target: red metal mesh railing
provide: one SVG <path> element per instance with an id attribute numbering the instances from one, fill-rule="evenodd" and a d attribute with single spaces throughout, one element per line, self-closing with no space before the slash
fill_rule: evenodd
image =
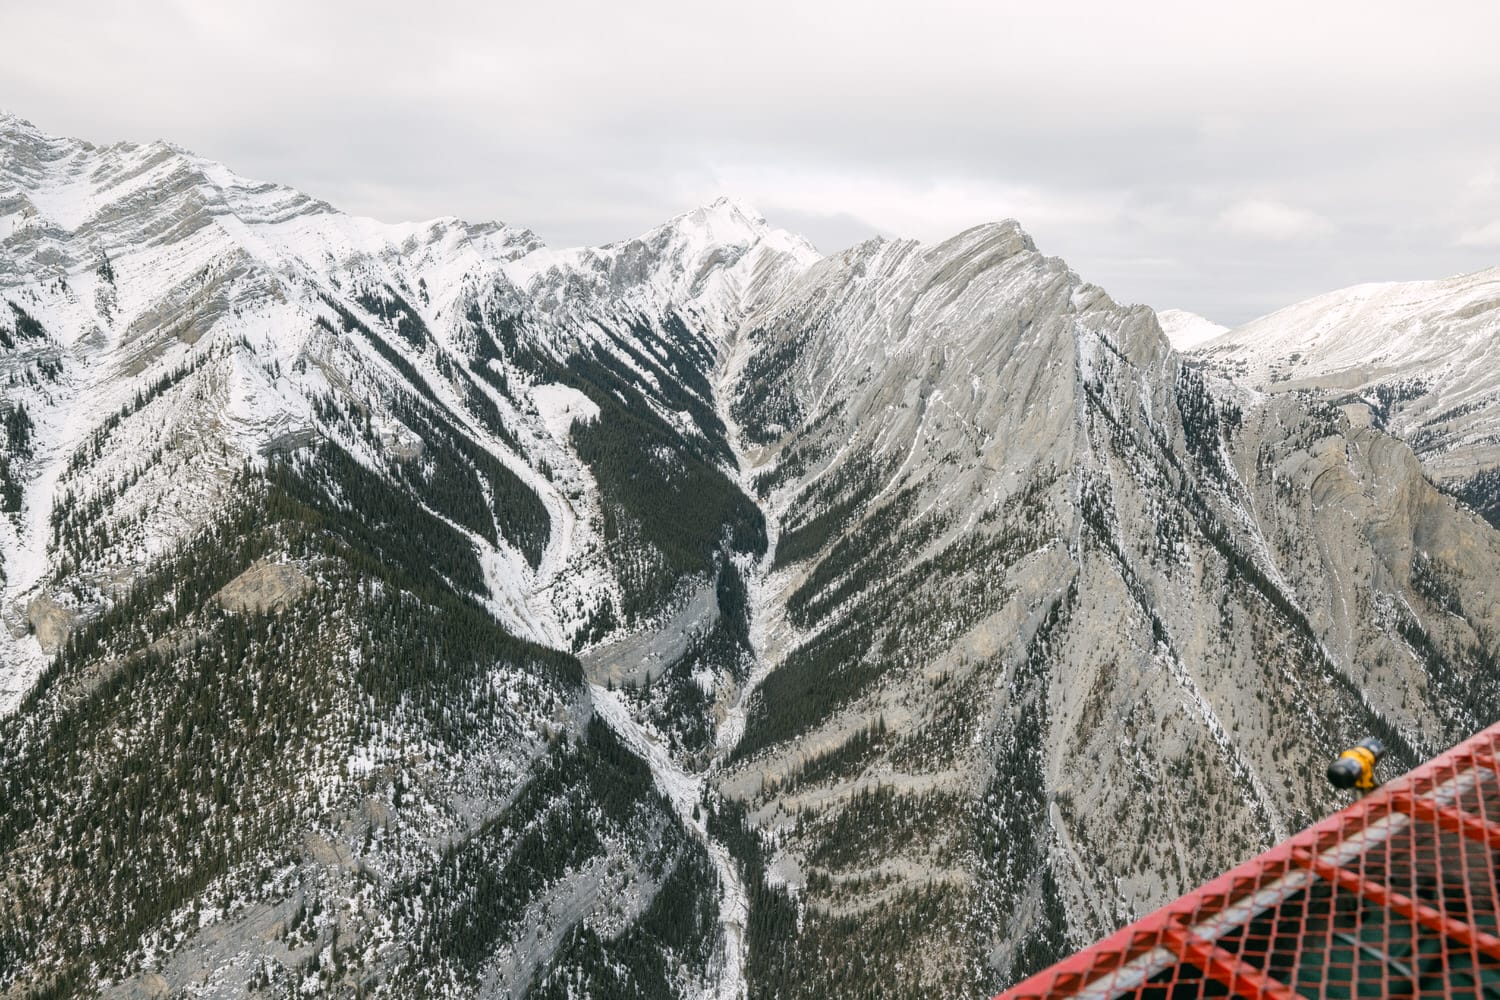
<path id="1" fill-rule="evenodd" d="M 1001 994 L 998 1000 L 1069 997 L 1180 1000 L 1203 997 L 1294 998 L 1500 998 L 1500 763 L 1499 723 L 1278 846 L 1087 949 Z"/>

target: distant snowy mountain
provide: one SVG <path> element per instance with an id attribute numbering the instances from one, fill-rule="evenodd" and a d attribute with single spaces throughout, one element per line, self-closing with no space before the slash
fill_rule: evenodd
<path id="1" fill-rule="evenodd" d="M 1326 393 L 1355 417 L 1397 434 L 1410 443 L 1431 475 L 1493 517 L 1500 518 L 1500 484 L 1491 473 L 1500 465 L 1500 267 L 1441 280 L 1363 285 L 1312 298 L 1251 322 L 1202 349 L 1202 356 L 1218 370 L 1269 392 L 1315 389 Z"/>
<path id="2" fill-rule="evenodd" d="M 1380 733 L 1399 767 L 1488 722 L 1500 697 L 1500 533 L 1428 482 L 1407 443 L 1411 377 L 1480 387 L 1491 292 L 1481 276 L 1379 315 L 1419 315 L 1408 341 L 1379 326 L 1357 366 L 1342 361 L 1371 313 L 1331 306 L 1228 334 L 1186 359 L 1163 336 L 1206 336 L 1202 318 L 1119 305 L 1008 221 L 976 227 L 938 244 L 872 240 L 827 258 L 741 204 L 722 199 L 608 247 L 550 250 L 526 229 L 445 219 L 395 226 L 359 218 L 162 143 L 98 147 L 0 118 L 0 841 L 0 989 L 21 995 L 668 996 L 982 996 L 1230 865 L 1336 804 L 1306 773 L 1354 736 Z M 1278 392 L 1304 361 L 1274 351 L 1323 340 L 1303 392 Z M 1449 361 L 1419 346 L 1440 332 Z"/>
<path id="3" fill-rule="evenodd" d="M 1201 346 L 1226 332 L 1228 328 L 1218 324 L 1200 315 L 1179 309 L 1158 310 L 1156 315 L 1163 332 L 1174 348 L 1180 351 L 1189 351 Z"/>

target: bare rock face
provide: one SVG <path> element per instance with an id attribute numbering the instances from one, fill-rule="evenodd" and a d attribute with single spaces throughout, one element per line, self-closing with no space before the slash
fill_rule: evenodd
<path id="1" fill-rule="evenodd" d="M 161 1000 L 172 993 L 171 984 L 161 974 L 149 972 L 121 985 L 112 991 L 112 995 L 122 1000 Z"/>
<path id="2" fill-rule="evenodd" d="M 291 563 L 271 562 L 257 562 L 219 590 L 215 597 L 226 610 L 255 613 L 279 613 L 312 587 L 312 581 L 301 568 Z"/>
<path id="3" fill-rule="evenodd" d="M 62 648 L 78 618 L 77 612 L 59 603 L 44 594 L 32 600 L 27 607 L 27 619 L 44 654 L 52 655 Z"/>

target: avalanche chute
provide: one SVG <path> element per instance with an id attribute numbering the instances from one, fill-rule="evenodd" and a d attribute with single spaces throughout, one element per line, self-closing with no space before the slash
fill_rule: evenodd
<path id="1" fill-rule="evenodd" d="M 1056 998 L 1134 998 L 1172 1000 L 1203 997 L 1292 998 L 1500 998 L 1500 761 L 1499 723 L 1230 872 L 1001 994 L 997 1000 Z"/>

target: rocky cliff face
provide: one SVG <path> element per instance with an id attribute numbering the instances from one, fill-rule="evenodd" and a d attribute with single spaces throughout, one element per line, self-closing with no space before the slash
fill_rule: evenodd
<path id="1" fill-rule="evenodd" d="M 1238 861 L 1335 805 L 1319 777 L 1328 753 L 1373 729 L 1408 763 L 1487 723 L 1495 702 L 1500 536 L 1473 511 L 1430 486 L 1409 444 L 1313 385 L 1290 391 L 1173 353 L 1150 309 L 1119 306 L 1005 222 L 933 246 L 875 241 L 826 259 L 737 204 L 721 201 L 611 247 L 552 252 L 525 231 L 456 221 L 385 227 L 162 145 L 98 148 L 0 120 L 0 361 L 7 432 L 3 479 L 0 783 L 0 988 L 46 995 L 327 991 L 397 995 L 983 995 Z"/>

